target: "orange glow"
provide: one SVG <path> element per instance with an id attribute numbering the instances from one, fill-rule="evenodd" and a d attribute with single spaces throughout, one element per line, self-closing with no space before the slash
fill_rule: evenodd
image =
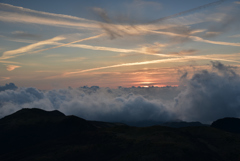
<path id="1" fill-rule="evenodd" d="M 174 86 L 179 86 L 175 84 L 166 84 L 166 80 L 161 80 L 154 78 L 143 76 L 135 78 L 135 80 L 139 80 L 140 81 L 136 81 L 134 84 L 134 86 L 145 87 L 143 88 L 155 87 L 159 87 Z M 162 83 L 160 82 L 163 81 Z"/>
<path id="2" fill-rule="evenodd" d="M 140 84 L 154 84 L 156 82 L 140 82 Z"/>
<path id="3" fill-rule="evenodd" d="M 147 85 L 143 85 L 136 83 L 135 82 L 135 87 L 142 87 L 146 88 L 153 87 L 160 87 L 158 88 L 170 86 L 173 87 L 178 87 L 178 85 L 173 85 L 159 84 L 155 84 Z"/>

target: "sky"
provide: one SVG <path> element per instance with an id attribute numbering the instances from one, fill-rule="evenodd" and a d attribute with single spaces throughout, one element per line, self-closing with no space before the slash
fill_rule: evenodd
<path id="1" fill-rule="evenodd" d="M 0 118 L 23 108 L 39 108 L 47 110 L 59 110 L 69 115 L 73 114 L 86 119 L 103 121 L 134 122 L 145 120 L 162 121 L 177 120 L 210 122 L 222 117 L 240 117 L 240 68 L 240 18 L 240 1 L 234 0 L 203 0 L 199 1 L 185 0 L 123 0 L 119 1 L 101 0 L 67 0 L 36 1 L 28 0 L 0 0 Z"/>
<path id="2" fill-rule="evenodd" d="M 19 86 L 31 86 L 40 89 L 57 89 L 65 87 L 96 86 L 116 88 L 120 86 L 128 87 L 135 86 L 179 86 L 179 80 L 182 71 L 187 70 L 208 68 L 211 61 L 219 61 L 228 65 L 239 66 L 240 61 L 239 52 L 240 41 L 239 24 L 239 13 L 240 1 L 228 0 L 215 1 L 211 0 L 194 1 L 186 0 L 179 1 L 175 0 L 166 1 L 128 0 L 118 1 L 102 0 L 80 1 L 73 0 L 67 1 L 63 0 L 59 1 L 0 0 L 0 24 L 1 28 L 0 35 L 0 81 L 2 85 L 13 82 Z"/>

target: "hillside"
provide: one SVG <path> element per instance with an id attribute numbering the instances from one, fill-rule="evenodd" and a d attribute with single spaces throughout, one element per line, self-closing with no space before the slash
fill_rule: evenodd
<path id="1" fill-rule="evenodd" d="M 220 119 L 215 121 L 211 124 L 212 127 L 220 129 L 226 131 L 233 133 L 237 133 L 240 134 L 240 119 L 238 118 L 231 118 L 227 117 L 227 118 Z"/>
<path id="2" fill-rule="evenodd" d="M 212 127 L 201 126 L 178 128 L 173 128 L 161 126 L 143 127 L 133 127 L 121 124 L 92 121 L 88 121 L 74 116 L 66 116 L 58 111 L 49 112 L 37 109 L 24 109 L 4 118 L 0 119 L 0 161 L 55 161 L 96 160 L 112 161 L 131 160 L 147 161 L 151 160 L 172 161 L 178 160 L 183 161 L 200 161 L 204 160 L 213 161 L 235 161 L 240 160 L 240 135 L 223 131 Z"/>

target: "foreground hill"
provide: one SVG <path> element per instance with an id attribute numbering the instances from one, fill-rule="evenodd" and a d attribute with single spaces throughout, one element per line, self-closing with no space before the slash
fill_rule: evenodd
<path id="1" fill-rule="evenodd" d="M 214 121 L 211 125 L 213 127 L 226 131 L 234 133 L 239 133 L 240 135 L 240 119 L 238 118 L 231 118 L 227 117 L 229 118 L 225 118 Z"/>
<path id="2" fill-rule="evenodd" d="M 183 161 L 200 161 L 204 160 L 213 161 L 235 161 L 240 160 L 240 135 L 223 131 L 212 127 L 201 126 L 197 127 L 173 128 L 160 126 L 144 127 L 131 127 L 126 125 L 93 121 L 89 121 L 73 116 L 66 116 L 58 111 L 53 111 L 49 112 L 38 109 L 23 109 L 0 120 L 0 161 L 61 161 L 90 160 L 109 160 L 113 161 L 132 160 L 147 161 L 151 160 L 172 161 L 178 160 Z"/>

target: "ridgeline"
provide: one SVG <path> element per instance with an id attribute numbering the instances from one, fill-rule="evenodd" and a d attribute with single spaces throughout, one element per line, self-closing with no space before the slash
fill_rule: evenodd
<path id="1" fill-rule="evenodd" d="M 160 125 L 148 127 L 134 127 L 119 123 L 112 123 L 93 121 L 88 121 L 75 116 L 66 116 L 58 111 L 46 111 L 38 109 L 23 109 L 13 114 L 0 119 L 0 161 L 74 161 L 78 160 L 85 161 L 102 161 L 133 161 L 159 161 L 194 161 L 236 161 L 240 160 L 240 135 L 234 131 L 230 131 L 220 127 L 225 127 L 224 121 L 215 123 L 211 126 L 204 126 L 197 122 L 192 124 L 192 126 L 185 127 L 187 123 L 180 123 L 182 127 L 179 128 L 165 127 L 169 124 L 174 127 L 180 125 L 175 123 L 168 123 L 163 126 Z M 239 124 L 232 120 L 232 129 L 236 129 Z"/>

